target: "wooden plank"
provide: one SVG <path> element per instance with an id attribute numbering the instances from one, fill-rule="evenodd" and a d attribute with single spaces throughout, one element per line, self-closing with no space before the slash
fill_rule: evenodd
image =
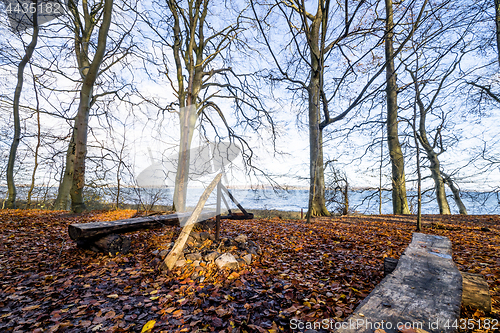
<path id="1" fill-rule="evenodd" d="M 112 233 L 123 233 L 142 229 L 157 228 L 166 225 L 179 225 L 179 220 L 183 220 L 190 217 L 192 213 L 188 212 L 186 213 L 180 213 L 165 215 L 160 215 L 145 217 L 140 217 L 113 221 L 85 223 L 78 223 L 69 225 L 68 230 L 71 239 L 76 240 L 94 238 L 99 238 Z M 208 219 L 216 215 L 214 211 L 210 211 L 203 211 L 200 217 L 202 219 Z"/>
<path id="2" fill-rule="evenodd" d="M 488 284 L 482 275 L 475 274 L 463 272 L 461 272 L 463 280 L 463 284 L 462 305 L 481 310 L 487 313 L 491 313 L 491 298 L 489 292 L 489 288 Z"/>
<path id="3" fill-rule="evenodd" d="M 454 321 L 459 319 L 462 290 L 462 277 L 451 257 L 451 243 L 448 238 L 414 232 L 412 241 L 401 257 L 395 270 L 387 276 L 383 280 L 357 308 L 353 314 L 344 322 L 344 326 L 335 332 L 372 333 L 378 328 L 384 329 L 388 333 L 398 333 L 397 325 L 401 324 L 424 330 L 428 332 L 457 332 L 452 326 Z"/>

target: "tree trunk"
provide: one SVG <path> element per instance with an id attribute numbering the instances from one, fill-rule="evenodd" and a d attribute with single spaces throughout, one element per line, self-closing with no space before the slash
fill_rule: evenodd
<path id="1" fill-rule="evenodd" d="M 413 127 L 413 132 L 416 149 L 416 156 L 417 178 L 417 220 L 416 231 L 420 232 L 422 230 L 421 209 L 422 205 L 421 186 L 421 182 L 422 176 L 421 178 L 420 159 L 420 151 L 418 135 L 416 129 L 417 108 L 415 104 L 414 108 Z"/>
<path id="2" fill-rule="evenodd" d="M 326 207 L 325 192 L 323 153 L 322 132 L 319 127 L 320 119 L 319 92 L 319 80 L 313 77 L 308 90 L 309 92 L 309 128 L 310 150 L 310 184 L 308 217 L 317 216 L 331 216 Z"/>
<path id="3" fill-rule="evenodd" d="M 66 160 L 64 173 L 62 181 L 59 186 L 58 195 L 55 201 L 54 206 L 54 210 L 69 210 L 71 207 L 71 199 L 70 194 L 72 183 L 74 166 L 75 158 L 75 146 L 76 128 L 73 128 L 73 131 L 66 155 Z"/>
<path id="4" fill-rule="evenodd" d="M 349 185 L 346 177 L 345 182 L 346 182 L 344 190 L 344 204 L 343 215 L 348 215 L 349 213 L 349 195 L 348 193 Z"/>
<path id="5" fill-rule="evenodd" d="M 497 55 L 499 64 L 500 66 L 500 0 L 495 0 L 495 15 L 496 31 L 497 51 Z"/>
<path id="6" fill-rule="evenodd" d="M 88 121 L 93 89 L 98 73 L 100 65 L 103 59 L 106 47 L 107 37 L 111 21 L 112 8 L 113 4 L 113 0 L 105 0 L 103 12 L 103 19 L 99 31 L 97 49 L 92 62 L 83 82 L 80 94 L 80 100 L 77 114 L 75 124 L 76 133 L 75 138 L 75 159 L 73 175 L 73 180 L 71 189 L 72 211 L 76 213 L 80 213 L 86 208 L 83 199 L 83 191 L 85 180 L 85 159 L 87 151 L 87 139 Z"/>
<path id="7" fill-rule="evenodd" d="M 33 15 L 33 35 L 30 44 L 27 46 L 25 54 L 18 66 L 17 83 L 15 90 L 13 107 L 14 129 L 14 137 L 11 145 L 7 167 L 7 175 L 8 197 L 5 204 L 5 208 L 16 208 L 16 199 L 17 193 L 14 180 L 14 169 L 18 146 L 20 141 L 21 129 L 19 109 L 20 101 L 24 78 L 24 71 L 26 64 L 30 61 L 37 43 L 39 29 L 38 24 L 37 15 L 36 11 Z M 34 0 L 35 8 L 38 8 L 36 0 Z"/>
<path id="8" fill-rule="evenodd" d="M 322 128 L 320 128 L 321 118 L 321 93 L 323 86 L 322 77 L 323 65 L 322 60 L 323 56 L 321 46 L 319 46 L 320 38 L 320 30 L 324 13 L 320 10 L 323 8 L 319 5 L 317 12 L 308 32 L 308 40 L 310 55 L 310 81 L 307 88 L 308 96 L 310 155 L 310 180 L 309 207 L 307 217 L 309 222 L 311 216 L 331 216 L 326 207 L 325 192 Z"/>
<path id="9" fill-rule="evenodd" d="M 197 118 L 197 112 L 196 105 L 192 104 L 185 107 L 180 110 L 180 136 L 178 161 L 176 175 L 173 199 L 174 203 L 174 210 L 177 212 L 184 212 L 186 208 L 187 188 L 189 180 L 190 150 L 192 139 Z"/>
<path id="10" fill-rule="evenodd" d="M 393 214 L 410 214 L 407 202 L 404 167 L 404 160 L 398 136 L 398 119 L 397 86 L 395 69 L 393 57 L 393 31 L 394 27 L 393 18 L 392 0 L 385 0 L 387 18 L 386 19 L 385 58 L 386 56 L 386 78 L 387 82 L 386 86 L 387 102 L 387 138 L 392 167 L 392 188 L 393 210 Z"/>
<path id="11" fill-rule="evenodd" d="M 468 214 L 466 208 L 461 199 L 459 190 L 455 185 L 449 176 L 450 175 L 444 174 L 446 173 L 441 172 L 443 179 L 445 183 L 451 190 L 453 194 L 455 202 L 458 208 L 461 215 L 466 215 Z"/>
<path id="12" fill-rule="evenodd" d="M 35 186 L 36 176 L 36 172 L 38 168 L 39 164 L 38 159 L 39 153 L 39 149 L 41 145 L 41 135 L 40 112 L 40 106 L 38 92 L 36 85 L 36 80 L 32 70 L 33 78 L 33 82 L 35 94 L 36 102 L 36 106 L 37 128 L 37 143 L 35 148 L 34 157 L 34 166 L 32 174 L 31 183 L 30 188 L 28 192 L 26 207 L 27 209 L 31 208 L 32 194 Z"/>
<path id="13" fill-rule="evenodd" d="M 433 151 L 429 151 L 428 152 L 426 148 L 428 158 L 430 162 L 430 166 L 431 174 L 435 184 L 436 198 L 438 203 L 440 214 L 444 214 L 448 215 L 451 214 L 448 202 L 446 196 L 445 188 L 443 179 L 441 175 L 440 168 L 440 164 L 437 155 Z"/>

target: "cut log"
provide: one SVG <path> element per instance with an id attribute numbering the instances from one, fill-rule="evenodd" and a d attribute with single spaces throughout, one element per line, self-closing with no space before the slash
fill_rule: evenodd
<path id="1" fill-rule="evenodd" d="M 484 311 L 486 313 L 491 313 L 491 299 L 488 284 L 482 275 L 461 272 L 463 280 L 463 284 L 462 305 L 465 306 Z"/>
<path id="2" fill-rule="evenodd" d="M 383 322 L 385 333 L 398 333 L 398 324 L 409 325 L 414 329 L 419 328 L 431 333 L 457 332 L 450 324 L 459 319 L 462 290 L 462 277 L 451 257 L 451 243 L 448 238 L 414 232 L 412 241 L 401 257 L 395 270 L 384 278 L 375 288 L 360 304 L 340 329 L 335 332 L 373 333 Z"/>
<path id="3" fill-rule="evenodd" d="M 189 213 L 179 213 L 175 214 L 133 218 L 114 221 L 101 222 L 83 223 L 71 224 L 68 228 L 69 236 L 76 241 L 82 239 L 92 239 L 99 238 L 112 233 L 123 233 L 142 229 L 157 228 L 166 225 L 170 225 L 172 226 L 179 225 L 179 219 L 188 218 L 191 214 Z M 200 219 L 206 219 L 216 216 L 215 211 L 202 211 Z"/>
<path id="4" fill-rule="evenodd" d="M 77 241 L 78 246 L 84 248 L 88 248 L 94 250 L 99 250 L 103 252 L 114 256 L 120 253 L 122 254 L 126 254 L 129 252 L 131 243 L 130 239 L 128 237 L 114 234 L 110 234 L 101 238 L 93 239 L 89 239 L 83 240 L 81 239 Z"/>
<path id="5" fill-rule="evenodd" d="M 393 258 L 389 257 L 385 257 L 387 258 L 384 258 L 384 277 L 388 275 L 394 271 L 398 263 L 398 259 Z"/>

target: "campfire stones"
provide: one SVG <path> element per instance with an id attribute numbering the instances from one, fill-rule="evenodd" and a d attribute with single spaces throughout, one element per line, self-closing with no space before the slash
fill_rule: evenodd
<path id="1" fill-rule="evenodd" d="M 252 261 L 252 254 L 248 254 L 242 257 L 242 258 L 248 266 L 249 265 L 250 265 Z"/>
<path id="2" fill-rule="evenodd" d="M 202 255 L 199 253 L 190 253 L 185 255 L 186 260 L 190 260 L 194 262 L 195 261 L 201 261 L 202 259 Z"/>
<path id="3" fill-rule="evenodd" d="M 215 260 L 216 265 L 221 269 L 226 268 L 233 269 L 237 269 L 239 268 L 239 264 L 235 257 L 230 253 L 224 253 Z"/>
<path id="4" fill-rule="evenodd" d="M 216 258 L 220 256 L 220 254 L 216 251 L 208 253 L 204 258 L 206 260 L 204 261 L 211 262 L 215 261 Z"/>
<path id="5" fill-rule="evenodd" d="M 246 243 L 247 239 L 247 236 L 243 234 L 242 234 L 238 236 L 234 239 L 234 240 L 239 243 Z"/>
<path id="6" fill-rule="evenodd" d="M 211 240 L 215 236 L 206 232 L 196 232 L 192 231 L 188 239 L 187 244 L 176 263 L 175 267 L 183 267 L 189 265 L 196 268 L 193 279 L 197 278 L 202 270 L 210 263 L 215 263 L 219 269 L 237 269 L 246 265 L 250 265 L 255 258 L 262 253 L 260 246 L 256 243 L 248 239 L 247 235 L 241 234 L 234 238 L 223 238 L 217 243 Z M 166 249 L 161 251 L 154 251 L 154 254 L 163 260 L 168 254 L 170 250 Z"/>

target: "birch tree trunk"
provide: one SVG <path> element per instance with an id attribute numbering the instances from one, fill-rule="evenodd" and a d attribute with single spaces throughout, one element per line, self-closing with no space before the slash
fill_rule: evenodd
<path id="1" fill-rule="evenodd" d="M 386 30 L 385 45 L 386 71 L 387 119 L 387 138 L 392 168 L 392 190 L 393 214 L 410 214 L 407 201 L 405 179 L 404 164 L 404 160 L 398 136 L 398 119 L 397 86 L 394 59 L 393 41 L 394 29 L 392 0 L 385 0 L 386 12 Z"/>
<path id="2" fill-rule="evenodd" d="M 14 137 L 11 145 L 7 167 L 7 175 L 8 197 L 5 204 L 5 208 L 16 208 L 16 199 L 17 193 L 14 180 L 14 170 L 17 153 L 17 149 L 20 141 L 21 129 L 19 107 L 22 90 L 24 79 L 24 70 L 27 64 L 30 60 L 32 56 L 37 43 L 39 30 L 36 8 L 38 8 L 37 4 L 38 4 L 37 0 L 33 2 L 35 5 L 35 12 L 33 15 L 33 32 L 31 40 L 26 49 L 26 52 L 18 66 L 17 79 L 17 84 L 15 89 L 13 107 L 14 129 Z"/>

